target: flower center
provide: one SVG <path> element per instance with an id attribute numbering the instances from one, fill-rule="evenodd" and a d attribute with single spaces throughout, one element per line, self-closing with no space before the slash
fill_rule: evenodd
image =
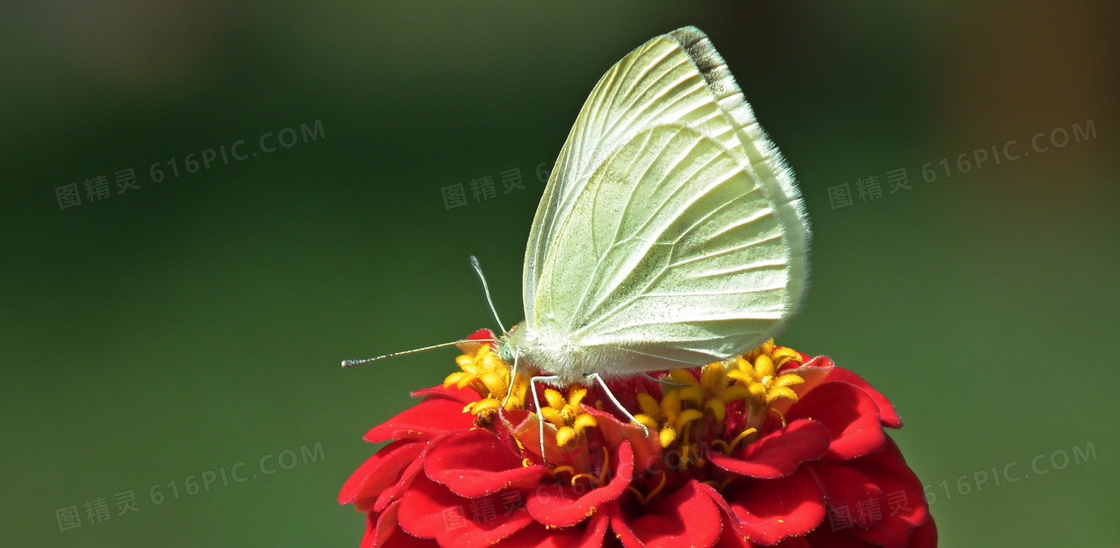
<path id="1" fill-rule="evenodd" d="M 487 426 L 498 413 L 500 408 L 510 411 L 526 409 L 526 397 L 529 387 L 529 376 L 518 374 L 511 388 L 510 379 L 511 367 L 499 358 L 490 344 L 480 346 L 478 351 L 472 355 L 464 354 L 457 357 L 456 362 L 461 370 L 447 376 L 443 384 L 445 388 L 454 385 L 461 389 L 470 388 L 476 391 L 482 399 L 466 406 L 463 411 L 475 415 L 479 426 Z"/>
<path id="2" fill-rule="evenodd" d="M 655 434 L 666 465 L 628 488 L 643 506 L 659 494 L 680 472 L 706 465 L 705 456 L 714 450 L 729 455 L 760 438 L 771 412 L 776 413 L 784 428 L 785 420 L 772 404 L 784 398 L 796 403 L 798 396 L 792 388 L 806 381 L 790 370 L 803 362 L 800 354 L 792 349 L 775 346 L 772 340 L 748 353 L 729 361 L 713 363 L 696 370 L 671 370 L 664 375 L 660 383 L 631 384 L 640 411 L 635 420 Z M 463 411 L 473 414 L 478 427 L 489 427 L 502 411 L 533 411 L 529 380 L 537 371 L 519 371 L 512 385 L 510 381 L 511 367 L 500 359 L 490 344 L 485 344 L 472 354 L 460 355 L 456 361 L 462 371 L 448 375 L 443 385 L 474 389 L 482 399 L 464 406 Z M 563 389 L 545 388 L 539 415 L 555 439 L 555 446 L 576 453 L 596 455 L 606 451 L 598 419 L 587 411 L 589 402 L 602 411 L 602 401 L 589 401 L 587 388 L 574 385 Z M 573 486 L 582 481 L 590 488 L 601 486 L 607 458 L 592 467 L 586 458 L 579 459 L 584 466 L 561 465 L 549 467 L 554 477 L 562 474 Z M 712 469 L 700 475 L 711 477 L 706 481 L 720 490 L 736 478 Z"/>
<path id="3" fill-rule="evenodd" d="M 684 457 L 683 467 L 691 462 L 703 464 L 702 453 L 711 447 L 729 455 L 744 443 L 749 443 L 758 437 L 774 402 L 784 398 L 797 402 L 797 394 L 790 388 L 805 381 L 795 373 L 778 374 L 779 370 L 791 362 L 800 366 L 801 356 L 794 350 L 775 346 L 771 340 L 760 347 L 730 362 L 708 364 L 700 370 L 699 377 L 686 370 L 673 370 L 668 373 L 660 402 L 649 394 L 639 394 L 638 399 L 643 412 L 636 417 L 643 425 L 659 430 L 659 441 L 665 450 L 678 449 Z"/>

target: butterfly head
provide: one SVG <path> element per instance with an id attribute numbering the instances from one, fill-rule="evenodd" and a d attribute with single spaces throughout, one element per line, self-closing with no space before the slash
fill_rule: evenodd
<path id="1" fill-rule="evenodd" d="M 495 346 L 499 357 L 503 361 L 511 365 L 520 360 L 518 349 L 524 346 L 524 323 L 519 323 L 511 328 L 510 330 L 501 336 Z"/>

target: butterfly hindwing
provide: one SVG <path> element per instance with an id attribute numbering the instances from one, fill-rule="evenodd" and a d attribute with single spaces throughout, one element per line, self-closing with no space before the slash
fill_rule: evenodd
<path id="1" fill-rule="evenodd" d="M 643 132 L 619 149 L 592 174 L 562 225 L 556 229 L 537 288 L 536 329 L 570 339 L 574 345 L 593 353 L 597 347 L 633 353 L 634 364 L 616 363 L 618 369 L 647 370 L 710 362 L 757 345 L 778 325 L 789 302 L 788 247 L 776 212 L 752 178 L 720 144 L 685 126 L 663 125 Z"/>

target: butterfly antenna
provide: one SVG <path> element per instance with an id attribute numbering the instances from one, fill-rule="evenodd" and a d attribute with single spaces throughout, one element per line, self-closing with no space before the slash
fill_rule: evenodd
<path id="1" fill-rule="evenodd" d="M 470 259 L 471 264 L 482 284 L 487 302 L 496 321 L 502 332 L 505 334 L 506 330 L 503 323 L 500 319 L 493 303 L 488 285 L 483 273 L 478 258 L 471 254 Z"/>
<path id="2" fill-rule="evenodd" d="M 485 342 L 499 342 L 495 340 L 481 339 L 468 339 L 466 340 L 461 340 L 397 352 L 366 359 L 354 360 L 344 360 L 341 364 L 343 368 L 349 368 L 385 359 L 443 348 L 454 346 L 461 343 L 474 342 L 484 343 Z"/>

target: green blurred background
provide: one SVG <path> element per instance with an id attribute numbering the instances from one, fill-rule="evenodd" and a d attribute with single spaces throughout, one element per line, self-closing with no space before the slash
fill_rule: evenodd
<path id="1" fill-rule="evenodd" d="M 358 546 L 364 518 L 334 501 L 343 482 L 376 448 L 360 441 L 366 430 L 410 405 L 409 391 L 436 384 L 455 367 L 450 349 L 343 372 L 338 361 L 447 341 L 494 324 L 466 257 L 479 255 L 506 322 L 520 321 L 520 272 L 526 236 L 542 187 L 535 170 L 553 161 L 585 97 L 604 70 L 645 40 L 688 23 L 701 27 L 724 56 L 764 125 L 798 174 L 813 225 L 812 284 L 805 308 L 777 342 L 814 354 L 826 354 L 869 380 L 895 402 L 907 425 L 894 436 L 929 491 L 943 546 L 1116 546 L 1120 538 L 1120 374 L 1108 345 L 1119 341 L 1120 128 L 1120 10 L 1115 2 L 1038 4 L 961 2 L 837 5 L 824 2 L 306 3 L 169 1 L 0 3 L 0 283 L 1 537 L 7 546 Z M 497 181 L 497 196 L 447 210 L 440 189 L 488 176 Z M 239 141 L 246 158 L 187 173 L 185 163 Z M 77 183 L 83 205 L 61 209 L 55 188 Z M 90 202 L 82 184 L 106 175 L 111 197 Z M 976 161 L 976 151 L 1011 142 L 1012 159 Z M 500 172 L 520 168 L 526 189 L 503 193 Z M 114 172 L 133 167 L 139 188 L 118 194 Z M 878 176 L 883 196 L 861 200 L 856 184 Z M 887 173 L 905 167 L 912 187 L 891 193 Z M 828 190 L 848 184 L 853 204 L 835 209 Z M 118 516 L 118 496 L 135 495 L 134 510 Z M 88 519 L 102 498 L 110 519 Z M 72 506 L 82 527 L 62 519 Z M 165 180 L 152 182 L 153 162 Z M 922 180 L 927 162 L 936 179 Z"/>

